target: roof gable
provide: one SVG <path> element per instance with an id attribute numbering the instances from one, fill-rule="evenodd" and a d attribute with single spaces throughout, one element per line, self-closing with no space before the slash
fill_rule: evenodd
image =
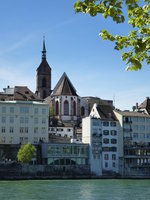
<path id="1" fill-rule="evenodd" d="M 97 110 L 101 119 L 104 120 L 114 121 L 118 121 L 113 111 L 114 109 L 112 106 L 108 105 L 98 105 L 97 108 Z"/>
<path id="2" fill-rule="evenodd" d="M 67 73 L 63 73 L 62 77 L 60 79 L 54 89 L 52 95 L 66 95 L 77 96 L 76 91 L 70 80 L 66 74 Z"/>

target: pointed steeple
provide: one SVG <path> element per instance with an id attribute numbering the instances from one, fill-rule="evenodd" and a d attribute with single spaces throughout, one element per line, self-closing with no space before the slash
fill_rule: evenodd
<path id="1" fill-rule="evenodd" d="M 46 53 L 45 40 L 45 33 L 43 36 L 43 45 L 42 56 L 42 60 L 44 60 L 45 59 L 46 61 Z"/>

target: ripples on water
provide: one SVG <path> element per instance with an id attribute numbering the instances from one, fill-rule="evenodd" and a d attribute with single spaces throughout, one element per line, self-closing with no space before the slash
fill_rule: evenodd
<path id="1" fill-rule="evenodd" d="M 36 181 L 31 181 L 0 181 L 0 200 L 8 199 L 13 200 L 32 200 L 30 199 L 38 200 L 42 199 L 57 200 L 150 200 L 150 180 L 44 180 L 40 181 L 34 180 Z"/>

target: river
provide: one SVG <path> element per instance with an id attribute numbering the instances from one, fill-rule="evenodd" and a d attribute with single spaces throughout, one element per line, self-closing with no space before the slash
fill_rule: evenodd
<path id="1" fill-rule="evenodd" d="M 105 180 L 100 180 L 45 180 L 11 181 L 0 181 L 0 199 L 5 200 L 5 199 L 16 200 L 33 200 L 31 199 L 38 200 L 44 199 L 51 200 L 150 200 L 150 180 L 125 180 L 111 179 Z"/>

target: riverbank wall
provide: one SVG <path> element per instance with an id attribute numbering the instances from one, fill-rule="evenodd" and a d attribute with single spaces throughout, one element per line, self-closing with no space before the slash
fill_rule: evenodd
<path id="1" fill-rule="evenodd" d="M 62 166 L 58 165 L 53 166 L 49 165 L 21 165 L 17 163 L 7 164 L 3 163 L 5 164 L 0 164 L 0 180 L 35 180 L 54 179 L 150 179 L 150 175 L 136 175 L 120 176 L 119 174 L 115 175 L 108 175 L 106 174 L 98 177 L 93 174 L 90 173 L 90 167 L 89 165 L 83 166 L 84 165 L 72 166 Z"/>

